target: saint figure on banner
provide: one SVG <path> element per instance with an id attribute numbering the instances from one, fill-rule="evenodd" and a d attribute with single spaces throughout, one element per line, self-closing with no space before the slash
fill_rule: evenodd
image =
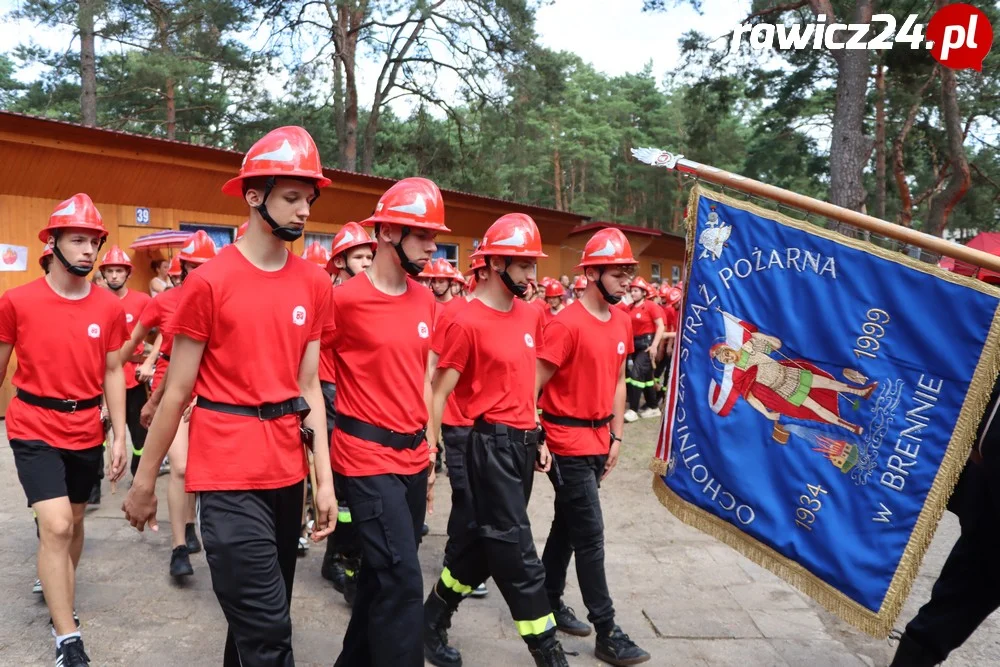
<path id="1" fill-rule="evenodd" d="M 728 416 L 738 397 L 742 397 L 756 410 L 769 419 L 776 422 L 783 417 L 794 419 L 823 422 L 846 429 L 857 435 L 862 435 L 863 427 L 843 419 L 839 411 L 839 396 L 843 394 L 868 399 L 877 386 L 877 381 L 862 387 L 838 381 L 832 375 L 806 360 L 789 358 L 781 353 L 782 341 L 775 337 L 759 332 L 756 326 L 723 312 L 726 324 L 726 340 L 713 345 L 708 352 L 712 358 L 724 365 L 724 377 L 721 385 L 712 379 L 709 399 L 713 411 L 722 416 Z"/>

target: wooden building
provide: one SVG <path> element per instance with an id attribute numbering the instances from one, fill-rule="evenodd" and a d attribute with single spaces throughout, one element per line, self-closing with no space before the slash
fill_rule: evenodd
<path id="1" fill-rule="evenodd" d="M 220 190 L 224 182 L 239 172 L 242 153 L 4 112 L 0 116 L 0 243 L 28 247 L 27 271 L 0 271 L 0 292 L 41 276 L 38 260 L 42 247 L 37 236 L 56 203 L 80 191 L 91 195 L 109 230 L 109 243 L 117 244 L 129 253 L 135 267 L 129 288 L 145 290 L 152 275 L 150 263 L 166 253 L 128 250 L 139 236 L 162 230 L 193 230 L 202 228 L 224 242 L 234 238 L 235 230 L 246 218 L 246 206 L 241 200 L 223 195 Z M 453 233 L 438 236 L 439 254 L 465 270 L 470 255 L 486 228 L 498 217 L 509 212 L 523 212 L 533 217 L 539 226 L 548 258 L 539 262 L 538 275 L 572 275 L 584 242 L 600 225 L 580 215 L 445 189 L 446 223 Z M 346 221 L 364 219 L 373 211 L 379 196 L 393 183 L 390 179 L 326 168 L 325 173 L 333 181 L 314 206 L 305 237 L 291 244 L 294 252 L 301 253 L 309 242 L 317 239 L 329 248 L 334 235 Z M 683 244 L 652 230 L 622 227 L 641 256 L 643 276 L 680 264 Z M 0 391 L 0 415 L 5 409 L 11 389 L 8 381 Z"/>

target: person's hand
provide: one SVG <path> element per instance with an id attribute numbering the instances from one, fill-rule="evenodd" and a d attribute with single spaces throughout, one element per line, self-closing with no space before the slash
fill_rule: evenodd
<path id="1" fill-rule="evenodd" d="M 602 482 L 608 477 L 611 472 L 617 465 L 620 453 L 620 441 L 614 439 L 610 446 L 608 457 L 605 464 L 603 473 L 601 477 Z"/>
<path id="2" fill-rule="evenodd" d="M 433 514 L 434 508 L 434 485 L 436 480 L 435 463 L 434 455 L 432 455 L 429 463 L 426 499 L 426 508 L 427 514 Z"/>
<path id="3" fill-rule="evenodd" d="M 773 421 L 777 421 L 781 418 L 781 413 L 771 411 L 767 411 L 766 414 L 767 418 Z"/>
<path id="4" fill-rule="evenodd" d="M 150 363 L 145 362 L 137 367 L 137 379 L 143 383 L 148 382 L 154 376 L 154 372 Z"/>
<path id="5" fill-rule="evenodd" d="M 121 508 L 127 521 L 141 533 L 147 524 L 154 532 L 158 532 L 158 526 L 156 518 L 157 504 L 157 499 L 154 492 L 154 486 L 147 487 L 139 483 L 133 483 L 126 496 Z"/>
<path id="6" fill-rule="evenodd" d="M 551 454 L 546 444 L 539 445 L 537 458 L 535 464 L 535 471 L 546 473 L 551 469 L 552 459 Z"/>
<path id="7" fill-rule="evenodd" d="M 148 430 L 150 427 L 158 405 L 151 399 L 149 398 L 140 411 L 140 423 L 142 427 Z"/>
<path id="8" fill-rule="evenodd" d="M 124 476 L 127 460 L 125 440 L 124 435 L 115 434 L 113 439 L 111 448 L 112 458 L 108 476 L 110 481 L 116 482 Z"/>
<path id="9" fill-rule="evenodd" d="M 338 513 L 338 502 L 331 482 L 326 484 L 319 484 L 314 493 L 315 514 L 316 516 L 311 537 L 314 542 L 319 542 L 335 531 Z"/>
<path id="10" fill-rule="evenodd" d="M 197 400 L 193 398 L 192 400 L 185 409 L 182 415 L 184 423 L 189 423 L 190 421 L 192 411 L 196 401 Z"/>

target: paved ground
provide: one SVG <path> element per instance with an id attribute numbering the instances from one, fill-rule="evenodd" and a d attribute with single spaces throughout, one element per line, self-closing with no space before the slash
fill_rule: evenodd
<path id="1" fill-rule="evenodd" d="M 622 463 L 602 489 L 607 529 L 607 568 L 621 626 L 654 656 L 651 665 L 813 666 L 886 666 L 893 650 L 885 641 L 873 640 L 848 627 L 784 583 L 726 547 L 675 520 L 650 492 L 650 474 L 646 470 L 656 425 L 644 421 L 627 428 L 628 449 Z M 213 594 L 203 553 L 193 558 L 197 574 L 182 588 L 168 579 L 169 539 L 165 501 L 165 478 L 160 478 L 160 534 L 139 534 L 125 523 L 118 509 L 122 496 L 106 495 L 104 505 L 88 514 L 86 545 L 78 578 L 77 604 L 93 665 L 210 666 L 220 664 L 225 624 Z M 26 508 L 8 447 L 0 457 L 0 535 L 0 599 L 6 601 L 0 609 L 0 666 L 52 665 L 52 645 L 44 603 L 29 591 L 35 576 L 35 534 L 30 511 Z M 331 665 L 337 656 L 349 613 L 342 600 L 319 575 L 321 546 L 299 561 L 293 604 L 296 660 L 299 665 Z M 466 601 L 456 619 L 452 635 L 468 666 L 503 667 L 531 664 L 496 590 L 487 599 Z M 958 532 L 957 522 L 949 514 L 938 532 L 899 626 L 922 604 Z M 993 617 L 946 664 L 976 666 L 1000 664 L 998 621 Z M 445 492 L 439 492 L 438 511 L 428 519 L 432 531 L 421 550 L 426 588 L 438 576 L 444 545 L 448 504 Z M 540 475 L 530 509 L 540 550 L 551 519 L 552 486 Z M 562 637 L 564 646 L 579 653 L 571 665 L 598 665 L 591 640 Z M 585 611 L 574 583 L 566 598 L 584 616 Z"/>

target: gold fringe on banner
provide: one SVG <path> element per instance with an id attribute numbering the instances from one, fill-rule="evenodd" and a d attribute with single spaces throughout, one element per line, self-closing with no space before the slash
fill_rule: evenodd
<path id="1" fill-rule="evenodd" d="M 746 534 L 733 525 L 710 513 L 681 499 L 663 481 L 667 463 L 658 459 L 651 462 L 650 469 L 654 472 L 653 489 L 660 502 L 680 520 L 714 537 L 783 579 L 850 624 L 871 635 L 883 638 L 888 635 L 900 613 L 940 520 L 973 446 L 978 426 L 987 408 L 992 388 L 1000 371 L 1000 308 L 998 306 L 942 462 L 878 611 L 870 610 L 819 578 L 800 565 Z M 1000 296 L 1000 290 L 981 281 L 958 275 L 907 256 L 794 219 L 777 212 L 709 190 L 697 184 L 690 194 L 687 221 L 687 250 L 689 258 L 693 257 L 694 232 L 697 219 L 698 200 L 702 196 L 829 240 L 994 296 Z M 685 287 L 690 288 L 690 260 L 686 274 Z"/>

